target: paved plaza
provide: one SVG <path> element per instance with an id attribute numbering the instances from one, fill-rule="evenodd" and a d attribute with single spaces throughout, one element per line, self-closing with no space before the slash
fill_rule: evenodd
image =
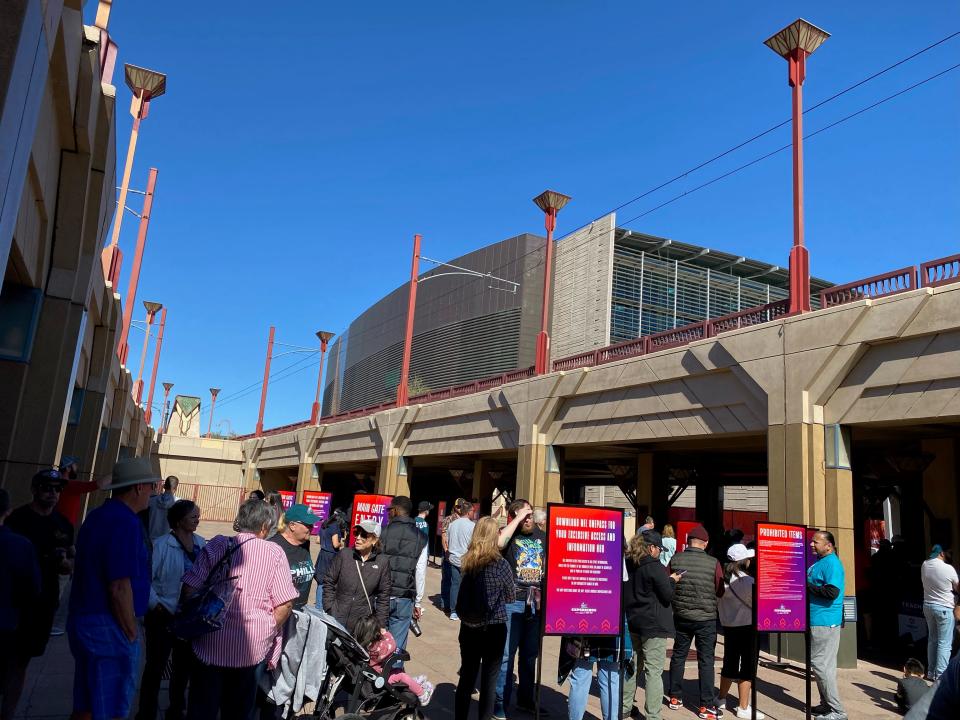
<path id="1" fill-rule="evenodd" d="M 450 720 L 454 719 L 453 702 L 459 664 L 458 623 L 447 619 L 437 606 L 440 582 L 440 569 L 430 566 L 427 576 L 427 600 L 422 622 L 423 634 L 418 638 L 411 634 L 408 645 L 412 660 L 407 666 L 411 676 L 426 673 L 436 686 L 435 694 L 426 710 L 429 720 Z M 20 710 L 16 717 L 34 720 L 57 720 L 70 717 L 73 665 L 65 635 L 51 639 L 46 656 L 32 662 Z M 893 670 L 861 661 L 857 670 L 840 670 L 840 690 L 850 718 L 871 718 L 875 720 L 898 717 L 893 699 L 894 684 L 899 674 Z M 760 699 L 758 706 L 772 720 L 798 720 L 803 718 L 804 687 L 802 665 L 792 664 L 782 671 L 761 667 L 758 671 Z M 551 718 L 566 718 L 566 699 L 568 685 L 559 686 L 555 681 L 560 639 L 548 637 L 544 642 L 544 663 L 542 677 L 542 703 Z M 696 697 L 696 661 L 692 658 L 687 661 L 685 696 L 692 704 Z M 202 524 L 198 532 L 207 537 L 230 531 L 226 524 Z M 664 707 L 664 720 L 683 720 L 697 717 L 689 708 L 674 712 Z M 588 717 L 600 718 L 599 698 L 595 686 L 588 704 Z M 721 638 L 717 654 L 718 672 L 723 651 Z M 517 712 L 510 717 L 527 718 L 528 714 Z M 639 707 L 643 705 L 642 689 L 638 691 Z M 166 700 L 162 691 L 160 707 L 166 707 Z"/>

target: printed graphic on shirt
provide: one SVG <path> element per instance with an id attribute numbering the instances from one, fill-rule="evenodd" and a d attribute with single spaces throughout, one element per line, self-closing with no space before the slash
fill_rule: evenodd
<path id="1" fill-rule="evenodd" d="M 314 566 L 310 559 L 306 559 L 291 567 L 291 579 L 295 587 L 299 590 L 303 585 L 307 585 L 308 587 L 314 576 Z"/>
<path id="2" fill-rule="evenodd" d="M 527 538 L 515 535 L 514 542 L 516 546 L 515 553 L 516 562 L 515 569 L 517 582 L 524 584 L 540 584 L 543 572 L 543 559 L 544 551 L 543 542 L 538 538 Z"/>

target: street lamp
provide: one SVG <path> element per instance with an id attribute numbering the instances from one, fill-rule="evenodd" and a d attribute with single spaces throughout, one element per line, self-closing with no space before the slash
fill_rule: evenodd
<path id="1" fill-rule="evenodd" d="M 214 415 L 214 410 L 217 396 L 220 391 L 220 388 L 209 388 L 211 396 L 211 407 L 209 419 L 208 424 L 208 430 L 206 436 L 208 439 L 211 433 L 212 423 Z"/>
<path id="2" fill-rule="evenodd" d="M 164 389 L 164 397 L 162 407 L 162 412 L 160 432 L 165 432 L 168 422 L 168 401 L 169 395 L 174 383 L 170 382 L 163 382 L 162 385 Z"/>
<path id="3" fill-rule="evenodd" d="M 146 423 L 149 425 L 152 417 L 153 400 L 159 362 L 163 340 L 167 309 L 165 306 L 161 313 L 157 340 L 156 344 L 146 409 L 145 418 Z"/>
<path id="4" fill-rule="evenodd" d="M 128 286 L 124 301 L 124 307 L 122 319 L 121 333 L 117 348 L 117 355 L 122 365 L 126 364 L 129 348 L 128 341 L 143 255 L 152 211 L 152 206 L 158 172 L 156 168 L 149 168 L 148 179 L 139 226 L 133 266 L 128 282 Z M 123 214 L 124 208 L 118 208 L 119 213 Z"/>
<path id="5" fill-rule="evenodd" d="M 766 45 L 788 61 L 788 82 L 792 89 L 793 194 L 793 246 L 789 255 L 790 314 L 810 311 L 809 253 L 804 245 L 802 115 L 802 86 L 805 79 L 805 60 L 831 35 L 801 18 L 764 41 Z"/>
<path id="6" fill-rule="evenodd" d="M 142 377 L 146 359 L 151 328 L 156 314 L 162 307 L 161 303 L 148 301 L 144 301 L 143 304 L 147 312 L 147 319 L 145 336 L 137 379 L 134 384 L 133 395 L 136 404 L 140 405 L 142 397 L 143 383 Z"/>
<path id="7" fill-rule="evenodd" d="M 166 75 L 155 71 L 128 64 L 125 67 L 125 77 L 127 85 L 133 93 L 130 112 L 134 119 L 132 127 L 118 201 L 118 209 L 115 217 L 111 242 L 103 251 L 102 258 L 105 278 L 116 288 L 118 284 L 122 254 L 118 247 L 120 231 L 125 210 L 130 177 L 139 133 L 140 121 L 148 116 L 150 101 L 164 94 L 166 90 Z"/>
<path id="8" fill-rule="evenodd" d="M 539 375 L 548 372 L 550 343 L 548 326 L 552 294 L 551 289 L 552 258 L 553 252 L 553 232 L 555 228 L 557 213 L 570 201 L 571 197 L 554 191 L 547 190 L 532 200 L 545 213 L 545 227 L 547 234 L 545 254 L 544 282 L 541 321 L 541 330 L 537 337 L 535 368 L 535 373 Z"/>
<path id="9" fill-rule="evenodd" d="M 320 400 L 324 366 L 324 360 L 330 338 L 334 337 L 334 333 L 326 331 L 318 331 L 316 334 L 320 341 L 321 349 L 320 364 L 316 394 L 311 413 L 311 425 L 317 424 L 320 414 Z"/>

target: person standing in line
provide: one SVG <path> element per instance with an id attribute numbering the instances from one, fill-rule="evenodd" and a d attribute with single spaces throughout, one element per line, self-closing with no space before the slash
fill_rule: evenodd
<path id="1" fill-rule="evenodd" d="M 472 504 L 465 500 L 458 500 L 456 510 L 458 517 L 449 525 L 448 532 L 449 560 L 451 567 L 451 581 L 450 598 L 452 610 L 450 620 L 460 620 L 456 609 L 462 574 L 462 558 L 467 552 L 474 529 L 474 522 L 470 519 L 469 514 L 472 510 Z"/>
<path id="2" fill-rule="evenodd" d="M 676 553 L 677 549 L 677 545 L 674 528 L 670 523 L 664 525 L 662 535 L 662 549 L 659 560 L 664 567 L 668 566 L 672 558 Z"/>
<path id="3" fill-rule="evenodd" d="M 200 519 L 200 509 L 190 500 L 178 500 L 167 512 L 167 521 L 171 528 L 169 534 L 155 540 L 152 559 L 152 579 L 150 591 L 149 610 L 144 619 L 146 646 L 146 661 L 141 681 L 137 720 L 156 720 L 158 709 L 158 697 L 162 678 L 172 652 L 172 669 L 169 680 L 169 707 L 164 716 L 165 720 L 183 720 L 186 706 L 186 696 L 192 657 L 189 644 L 174 638 L 169 627 L 179 604 L 183 575 L 192 568 L 198 553 L 205 545 L 205 539 L 196 534 Z"/>
<path id="4" fill-rule="evenodd" d="M 24 617 L 42 599 L 41 570 L 36 551 L 30 540 L 12 531 L 5 523 L 10 513 L 10 498 L 6 490 L 0 488 L 0 645 L 3 649 L 0 653 L 0 720 L 13 720 L 23 688 L 25 663 L 20 662 L 21 656 L 30 654 L 21 651 L 21 639 L 19 630 Z"/>
<path id="5" fill-rule="evenodd" d="M 936 681 L 946 668 L 951 656 L 955 622 L 954 611 L 959 580 L 956 569 L 946 561 L 945 553 L 941 545 L 937 544 L 932 547 L 928 559 L 922 564 L 920 574 L 924 593 L 923 610 L 928 629 L 927 667 L 928 679 Z"/>
<path id="6" fill-rule="evenodd" d="M 418 513 L 415 522 L 417 529 L 424 534 L 428 541 L 430 531 L 427 517 L 434 507 L 433 504 L 427 501 L 421 501 L 418 506 Z"/>
<path id="7" fill-rule="evenodd" d="M 49 469 L 34 474 L 31 484 L 33 498 L 31 502 L 14 510 L 6 520 L 6 526 L 13 532 L 28 539 L 33 545 L 40 564 L 41 578 L 41 596 L 37 602 L 24 609 L 18 628 L 19 640 L 16 657 L 12 659 L 12 683 L 9 690 L 10 697 L 22 690 L 30 659 L 44 655 L 60 604 L 61 578 L 69 576 L 73 570 L 75 551 L 73 526 L 57 509 L 58 501 L 68 479 L 56 469 Z"/>
<path id="8" fill-rule="evenodd" d="M 130 713 L 139 667 L 140 645 L 140 623 L 149 606 L 151 577 L 146 534 L 138 514 L 147 509 L 150 497 L 160 479 L 154 472 L 148 457 L 121 459 L 115 465 L 110 484 L 103 489 L 112 491 L 112 497 L 88 515 L 78 534 L 75 570 L 67 626 L 70 648 L 75 661 L 73 700 L 73 720 L 84 718 L 126 718 Z"/>
<path id="9" fill-rule="evenodd" d="M 344 512 L 339 508 L 334 510 L 331 514 L 323 523 L 319 534 L 320 544 L 320 551 L 317 558 L 314 576 L 317 584 L 316 597 L 316 607 L 323 610 L 323 577 L 338 553 L 344 545 L 341 535 L 341 524 L 344 519 Z"/>
<path id="10" fill-rule="evenodd" d="M 268 491 L 263 500 L 270 506 L 273 511 L 275 519 L 273 528 L 269 531 L 266 540 L 274 537 L 279 531 L 283 529 L 283 518 L 284 514 L 283 497 L 278 491 Z"/>
<path id="11" fill-rule="evenodd" d="M 813 537 L 811 546 L 819 559 L 807 570 L 807 589 L 809 601 L 809 611 L 811 654 L 810 663 L 822 703 L 811 711 L 816 720 L 848 720 L 843 708 L 837 683 L 837 656 L 843 619 L 843 606 L 845 579 L 845 572 L 836 552 L 836 542 L 831 532 L 819 531 Z"/>
<path id="12" fill-rule="evenodd" d="M 284 515 L 283 529 L 268 539 L 278 545 L 285 555 L 290 571 L 292 583 L 299 594 L 292 606 L 296 609 L 301 609 L 306 605 L 315 571 L 310 552 L 309 540 L 313 527 L 320 519 L 304 504 L 294 504 Z"/>
<path id="13" fill-rule="evenodd" d="M 516 599 L 507 605 L 507 626 L 508 638 L 498 678 L 494 718 L 504 718 L 513 693 L 513 664 L 516 656 L 518 672 L 517 709 L 534 712 L 535 676 L 540 628 L 541 588 L 545 573 L 546 534 L 534 524 L 531 504 L 523 499 L 516 499 L 508 507 L 508 522 L 498 536 L 498 545 L 513 570 L 516 589 Z"/>
<path id="14" fill-rule="evenodd" d="M 754 718 L 751 706 L 751 685 L 755 682 L 757 662 L 756 645 L 757 632 L 753 624 L 753 592 L 754 578 L 748 573 L 755 550 L 746 548 L 742 543 L 735 543 L 727 551 L 728 562 L 724 569 L 725 592 L 718 604 L 720 621 L 724 629 L 724 654 L 719 692 L 721 707 L 725 702 L 732 684 L 737 683 L 739 703 L 735 713 L 738 718 Z M 765 714 L 756 710 L 756 720 L 763 720 Z"/>
<path id="15" fill-rule="evenodd" d="M 452 613 L 454 609 L 450 597 L 452 572 L 449 557 L 449 537 L 448 533 L 450 524 L 460 517 L 459 509 L 465 501 L 459 497 L 454 503 L 452 511 L 441 519 L 441 542 L 443 553 L 441 568 L 441 604 L 443 612 Z"/>
<path id="16" fill-rule="evenodd" d="M 392 593 L 389 563 L 379 550 L 380 526 L 375 520 L 365 519 L 353 527 L 354 547 L 352 552 L 345 550 L 338 553 L 324 576 L 323 609 L 327 614 L 331 615 L 351 633 L 359 620 L 372 614 L 376 615 L 382 628 L 387 628 L 389 621 L 390 597 Z"/>
<path id="17" fill-rule="evenodd" d="M 676 573 L 670 575 L 660 562 L 663 549 L 661 536 L 655 530 L 633 536 L 628 547 L 628 579 L 625 590 L 624 603 L 630 635 L 636 658 L 636 673 L 644 672 L 645 682 L 645 717 L 649 720 L 660 720 L 663 701 L 663 682 L 662 675 L 666 662 L 667 640 L 675 635 L 672 603 L 676 586 L 683 577 Z M 624 705 L 628 712 L 632 706 L 634 697 L 627 697 Z"/>
<path id="18" fill-rule="evenodd" d="M 698 717 L 704 720 L 715 720 L 719 717 L 715 684 L 715 649 L 717 638 L 717 601 L 724 593 L 723 573 L 717 560 L 706 552 L 710 537 L 702 525 L 697 525 L 687 534 L 687 548 L 673 557 L 669 569 L 671 573 L 681 575 L 684 579 L 676 587 L 672 603 L 676 633 L 670 665 L 669 707 L 674 710 L 682 708 L 682 685 L 687 655 L 692 642 L 696 644 L 699 684 L 699 706 Z"/>
<path id="19" fill-rule="evenodd" d="M 168 534 L 171 530 L 167 518 L 167 513 L 177 501 L 176 491 L 179 484 L 178 477 L 170 475 L 164 481 L 162 493 L 151 497 L 148 514 L 148 531 L 151 542 Z"/>
<path id="20" fill-rule="evenodd" d="M 184 592 L 189 595 L 202 591 L 211 573 L 228 552 L 232 553 L 225 562 L 224 575 L 234 583 L 233 599 L 224 616 L 222 628 L 195 638 L 192 642 L 194 660 L 190 681 L 187 720 L 209 720 L 218 716 L 224 720 L 250 720 L 256 706 L 258 679 L 264 670 L 267 656 L 276 638 L 292 611 L 292 605 L 299 595 L 291 580 L 290 563 L 277 543 L 267 541 L 266 536 L 277 520 L 273 508 L 260 500 L 247 500 L 239 509 L 233 525 L 236 537 L 218 536 L 210 540 L 199 554 L 192 568 L 183 577 Z"/>
<path id="21" fill-rule="evenodd" d="M 389 523 L 381 533 L 380 546 L 390 568 L 392 592 L 390 598 L 390 611 L 388 629 L 400 650 L 405 649 L 412 620 L 419 620 L 422 612 L 421 601 L 424 590 L 427 553 L 427 537 L 417 527 L 411 515 L 413 507 L 410 498 L 406 496 L 394 496 L 389 509 Z"/>
<path id="22" fill-rule="evenodd" d="M 483 517 L 476 525 L 467 550 L 461 561 L 461 583 L 456 612 L 461 621 L 458 639 L 460 648 L 461 664 L 455 698 L 455 717 L 459 720 L 467 720 L 478 672 L 480 676 L 478 720 L 488 720 L 493 712 L 496 694 L 496 682 L 500 671 L 507 634 L 506 623 L 506 605 L 515 599 L 515 583 L 511 567 L 501 555 L 498 545 L 498 523 L 491 517 Z"/>

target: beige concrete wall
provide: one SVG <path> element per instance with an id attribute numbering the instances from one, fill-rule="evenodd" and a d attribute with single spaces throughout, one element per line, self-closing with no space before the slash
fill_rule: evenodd
<path id="1" fill-rule="evenodd" d="M 182 437 L 164 435 L 160 438 L 157 454 L 162 476 L 176 475 L 182 483 L 205 485 L 214 485 L 239 488 L 243 486 L 243 460 L 240 441 Z"/>

